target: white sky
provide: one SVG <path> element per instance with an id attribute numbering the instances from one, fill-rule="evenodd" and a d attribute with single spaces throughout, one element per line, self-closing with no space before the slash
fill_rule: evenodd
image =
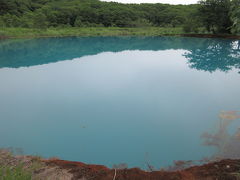
<path id="1" fill-rule="evenodd" d="M 101 1 L 106 1 L 110 2 L 111 1 L 125 3 L 160 3 L 175 4 L 195 4 L 199 1 L 197 0 L 103 0 Z"/>

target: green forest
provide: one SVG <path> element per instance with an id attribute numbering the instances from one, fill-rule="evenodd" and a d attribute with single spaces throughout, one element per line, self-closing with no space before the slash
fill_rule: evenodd
<path id="1" fill-rule="evenodd" d="M 119 28 L 148 27 L 181 28 L 188 33 L 202 33 L 225 34 L 240 34 L 240 0 L 201 0 L 198 4 L 190 5 L 173 5 L 156 3 L 158 4 L 125 4 L 113 2 L 105 2 L 97 0 L 0 0 L 0 28 L 11 28 L 11 27 L 26 28 L 45 29 L 50 28 L 89 27 L 121 27 Z"/>

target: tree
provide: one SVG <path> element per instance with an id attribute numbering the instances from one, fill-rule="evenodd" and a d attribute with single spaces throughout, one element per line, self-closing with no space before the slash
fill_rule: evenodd
<path id="1" fill-rule="evenodd" d="M 0 27 L 5 27 L 6 26 L 4 21 L 1 15 L 0 18 Z"/>
<path id="2" fill-rule="evenodd" d="M 36 12 L 38 13 L 35 13 L 33 20 L 33 27 L 36 28 L 46 28 L 48 25 L 47 19 L 45 15 L 41 12 Z"/>
<path id="3" fill-rule="evenodd" d="M 209 32 L 218 33 L 230 33 L 230 28 L 232 24 L 229 14 L 230 14 L 231 1 L 229 0 L 201 0 L 200 3 L 201 6 L 200 6 L 199 10 L 200 16 L 202 20 L 203 24 Z"/>
<path id="4" fill-rule="evenodd" d="M 12 15 L 8 13 L 4 15 L 3 15 L 1 19 L 2 19 L 3 23 L 1 24 L 5 24 L 6 27 L 18 27 L 20 26 L 20 22 L 18 17 L 16 15 Z"/>
<path id="5" fill-rule="evenodd" d="M 240 32 L 240 0 L 233 0 L 231 6 L 230 18 L 231 18 L 233 24 L 231 28 L 231 32 L 237 34 L 239 34 Z"/>
<path id="6" fill-rule="evenodd" d="M 77 16 L 77 18 L 76 18 L 74 23 L 74 27 L 82 27 L 83 26 L 82 17 L 81 16 Z"/>

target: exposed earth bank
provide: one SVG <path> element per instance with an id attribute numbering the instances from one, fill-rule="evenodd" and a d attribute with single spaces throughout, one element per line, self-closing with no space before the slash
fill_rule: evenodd
<path id="1" fill-rule="evenodd" d="M 82 179 L 105 180 L 155 180 L 201 180 L 199 179 L 206 180 L 234 180 L 240 179 L 240 160 L 222 160 L 218 162 L 211 163 L 200 166 L 195 166 L 184 170 L 172 172 L 166 171 L 156 171 L 148 172 L 137 168 L 127 169 L 110 169 L 100 165 L 89 165 L 78 162 L 65 161 L 61 160 L 46 160 L 45 163 L 49 166 L 56 166 L 62 169 L 66 170 L 72 175 L 72 179 Z"/>
<path id="2" fill-rule="evenodd" d="M 20 165 L 21 165 L 22 169 L 31 173 L 31 180 L 39 179 L 44 180 L 50 179 L 48 180 L 236 180 L 240 179 L 240 160 L 232 160 L 228 159 L 210 163 L 204 165 L 198 166 L 194 166 L 183 170 L 175 171 L 167 171 L 163 170 L 157 171 L 145 171 L 137 168 L 133 168 L 129 169 L 123 167 L 116 169 L 111 169 L 101 165 L 90 165 L 79 162 L 68 161 L 56 159 L 43 159 L 38 157 L 32 156 L 14 156 L 9 153 L 5 151 L 0 151 L 0 172 L 0 180 L 6 171 L 3 171 L 4 167 L 7 167 L 12 170 Z"/>

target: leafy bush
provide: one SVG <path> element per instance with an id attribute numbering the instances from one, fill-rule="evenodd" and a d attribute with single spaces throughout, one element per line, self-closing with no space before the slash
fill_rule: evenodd
<path id="1" fill-rule="evenodd" d="M 185 24 L 183 26 L 183 31 L 187 33 L 199 33 L 199 26 L 197 22 L 191 19 L 187 20 Z"/>

